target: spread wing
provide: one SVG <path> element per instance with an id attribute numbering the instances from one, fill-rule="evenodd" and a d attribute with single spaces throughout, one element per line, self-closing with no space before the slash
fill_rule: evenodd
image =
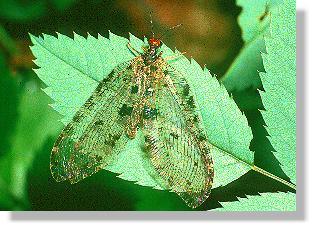
<path id="1" fill-rule="evenodd" d="M 55 143 L 51 153 L 50 162 L 51 173 L 56 181 L 62 181 L 68 179 L 71 183 L 75 183 L 105 167 L 116 158 L 118 154 L 126 144 L 129 138 L 125 134 L 124 126 L 130 113 L 125 103 L 129 100 L 129 91 L 132 77 L 131 62 L 127 62 L 114 69 L 108 77 L 101 82 L 91 96 L 75 115 L 73 119 L 63 130 Z"/>
<path id="2" fill-rule="evenodd" d="M 155 104 L 158 112 L 156 119 L 152 120 L 145 120 L 143 130 L 145 136 L 146 148 L 146 152 L 150 154 L 150 158 L 151 162 L 159 176 L 158 180 L 163 188 L 170 189 L 178 194 L 190 207 L 195 208 L 205 201 L 209 195 L 211 190 L 214 172 L 212 159 L 208 147 L 208 142 L 203 130 L 199 117 L 196 111 L 193 97 L 185 80 L 171 73 L 171 76 L 166 76 L 166 82 L 157 89 Z"/>

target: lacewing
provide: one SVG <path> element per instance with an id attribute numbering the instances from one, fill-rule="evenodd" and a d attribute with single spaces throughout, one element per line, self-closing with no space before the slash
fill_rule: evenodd
<path id="1" fill-rule="evenodd" d="M 157 174 L 157 181 L 162 188 L 175 192 L 183 199 L 188 206 L 195 208 L 202 204 L 210 194 L 214 175 L 213 162 L 208 146 L 208 141 L 203 129 L 201 117 L 197 112 L 194 96 L 186 79 L 167 63 L 167 59 L 163 58 L 160 50 L 162 41 L 153 37 L 148 40 L 149 46 L 143 48 L 143 53 L 139 53 L 129 43 L 128 47 L 135 56 L 133 60 L 118 65 L 107 77 L 103 79 L 90 97 L 75 115 L 71 122 L 64 128 L 55 143 L 51 153 L 50 166 L 52 174 L 56 181 L 68 180 L 72 183 L 76 183 L 109 165 L 122 151 L 129 140 L 134 138 L 140 129 L 145 136 L 144 150 L 148 155 L 151 163 Z"/>

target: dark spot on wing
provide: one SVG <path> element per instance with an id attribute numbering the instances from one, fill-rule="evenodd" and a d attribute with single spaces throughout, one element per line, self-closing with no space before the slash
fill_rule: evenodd
<path id="1" fill-rule="evenodd" d="M 95 159 L 98 163 L 99 162 L 103 159 L 102 156 L 100 156 L 96 155 Z"/>
<path id="2" fill-rule="evenodd" d="M 74 149 L 75 151 L 79 151 L 80 147 L 80 143 L 79 142 L 75 142 L 77 143 L 74 143 Z"/>
<path id="3" fill-rule="evenodd" d="M 131 87 L 131 92 L 132 94 L 136 94 L 138 91 L 138 86 L 136 85 Z"/>
<path id="4" fill-rule="evenodd" d="M 150 68 L 151 72 L 154 72 L 159 68 L 154 65 L 151 65 Z"/>
<path id="5" fill-rule="evenodd" d="M 199 141 L 203 141 L 206 140 L 206 136 L 201 134 L 199 136 Z"/>
<path id="6" fill-rule="evenodd" d="M 170 174 L 167 180 L 169 185 L 169 186 L 173 186 L 174 180 L 172 176 Z"/>
<path id="7" fill-rule="evenodd" d="M 167 74 L 168 76 L 169 72 L 168 70 L 164 70 L 163 72 L 166 76 Z"/>
<path id="8" fill-rule="evenodd" d="M 177 133 L 171 132 L 170 134 L 174 139 L 178 139 L 179 137 Z"/>
<path id="9" fill-rule="evenodd" d="M 196 115 L 194 115 L 193 120 L 193 122 L 198 122 L 198 116 Z"/>
<path id="10" fill-rule="evenodd" d="M 158 113 L 156 108 L 151 108 L 147 106 L 144 106 L 143 117 L 145 119 L 152 119 L 156 118 L 156 117 Z"/>
<path id="11" fill-rule="evenodd" d="M 187 102 L 188 106 L 191 108 L 195 108 L 194 100 L 193 96 L 190 96 Z"/>
<path id="12" fill-rule="evenodd" d="M 127 116 L 131 115 L 133 108 L 134 107 L 128 106 L 125 104 L 123 104 L 119 111 L 119 115 L 122 116 Z"/>
<path id="13" fill-rule="evenodd" d="M 190 91 L 190 88 L 188 84 L 185 84 L 184 88 L 183 86 L 183 94 L 184 96 L 188 96 Z"/>
<path id="14" fill-rule="evenodd" d="M 94 124 L 94 126 L 99 126 L 104 124 L 103 120 L 97 120 Z"/>
<path id="15" fill-rule="evenodd" d="M 107 77 L 103 79 L 102 82 L 103 83 L 107 83 L 109 80 L 109 78 Z M 99 85 L 99 87 L 100 87 L 100 86 Z"/>
<path id="16" fill-rule="evenodd" d="M 104 144 L 105 142 L 105 144 L 110 146 L 113 147 L 114 147 L 116 142 L 114 141 L 116 140 L 105 140 Z"/>
<path id="17" fill-rule="evenodd" d="M 154 92 L 154 89 L 151 87 L 150 87 L 146 89 L 145 94 L 147 96 L 152 96 Z"/>
<path id="18" fill-rule="evenodd" d="M 113 147 L 115 146 L 117 139 L 118 141 L 121 136 L 121 134 L 117 134 L 115 135 L 110 135 L 104 142 L 105 144 L 110 146 Z"/>
<path id="19" fill-rule="evenodd" d="M 54 167 L 57 167 L 59 165 L 59 161 L 55 159 L 52 159 L 53 164 L 54 162 Z"/>

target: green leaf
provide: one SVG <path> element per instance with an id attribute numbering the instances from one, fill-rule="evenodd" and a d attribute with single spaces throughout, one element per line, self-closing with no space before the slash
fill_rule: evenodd
<path id="1" fill-rule="evenodd" d="M 1 127 L 0 132 L 0 159 L 3 154 L 7 152 L 11 137 L 15 127 L 17 114 L 16 110 L 16 106 L 18 101 L 18 90 L 16 82 L 11 79 L 11 75 L 9 71 L 5 62 L 5 58 L 0 52 L 0 66 L 1 70 L 0 77 L 0 82 L 1 86 L 0 93 L 0 106 L 4 106 L 0 110 L 0 123 Z"/>
<path id="2" fill-rule="evenodd" d="M 292 193 L 286 193 L 281 192 L 277 193 L 265 193 L 255 196 L 248 196 L 245 198 L 238 198 L 238 201 L 230 202 L 221 202 L 222 208 L 215 209 L 215 211 L 296 211 L 296 194 Z"/>
<path id="3" fill-rule="evenodd" d="M 296 183 L 296 10 L 295 1 L 285 0 L 281 7 L 280 5 L 279 11 L 272 13 L 271 24 L 271 35 L 265 38 L 267 53 L 262 55 L 266 73 L 260 73 L 265 92 L 260 92 L 265 109 L 262 114 L 267 126 L 267 131 L 269 134 L 269 140 L 276 151 L 275 155 L 281 164 L 283 170 L 293 183 Z"/>
<path id="4" fill-rule="evenodd" d="M 271 12 L 278 8 L 277 7 L 283 0 L 258 0 L 254 1 L 250 0 L 237 0 L 237 5 L 243 9 L 238 19 L 239 24 L 242 30 L 242 37 L 245 42 L 248 43 L 265 33 L 269 26 L 270 21 L 269 14 Z"/>
<path id="5" fill-rule="evenodd" d="M 225 74 L 221 79 L 229 92 L 240 91 L 250 88 L 255 89 L 261 87 L 261 82 L 257 71 L 263 71 L 263 67 L 261 53 L 265 50 L 265 46 L 263 36 L 268 33 L 270 18 L 270 13 L 275 11 L 282 0 L 258 0 L 254 1 L 246 0 L 238 0 L 236 4 L 242 7 L 242 11 L 238 19 L 238 21 L 242 31 L 242 36 L 245 43 L 239 54 Z"/>
<path id="6" fill-rule="evenodd" d="M 93 91 L 99 82 L 120 63 L 133 59 L 133 55 L 127 46 L 129 40 L 110 33 L 108 39 L 99 35 L 98 40 L 89 35 L 86 39 L 76 34 L 73 40 L 59 33 L 57 38 L 47 35 L 40 37 L 30 36 L 34 45 L 31 49 L 36 58 L 35 62 L 40 68 L 35 70 L 38 75 L 48 86 L 44 91 L 54 99 L 53 108 L 64 116 L 62 121 L 67 124 Z M 253 153 L 249 151 L 249 145 L 252 138 L 252 134 L 245 117 L 239 110 L 233 100 L 228 94 L 224 86 L 220 85 L 216 78 L 212 76 L 207 69 L 203 70 L 194 60 L 190 61 L 183 56 L 179 56 L 168 63 L 186 77 L 193 91 L 204 122 L 205 128 L 212 146 L 212 152 L 215 164 L 215 180 L 214 187 L 226 184 L 236 179 L 250 170 L 253 163 Z M 148 172 L 152 166 L 141 150 L 140 144 L 144 141 L 140 133 L 136 138 L 129 142 L 125 150 L 120 154 L 118 159 L 106 169 L 119 174 L 120 178 L 135 182 L 140 185 L 149 186 L 160 189 Z M 144 42 L 130 34 L 130 41 L 132 46 L 140 52 Z M 170 50 L 167 46 L 162 45 L 163 57 L 175 55 L 180 52 Z"/>
<path id="7" fill-rule="evenodd" d="M 34 82 L 28 82 L 25 89 L 22 91 L 18 108 L 18 118 L 16 127 L 10 143 L 9 149 L 0 160 L 0 172 L 6 172 L 0 175 L 0 189 L 7 193 L 7 197 L 12 197 L 15 199 L 20 201 L 24 206 L 27 205 L 27 174 L 37 150 L 42 146 L 48 137 L 57 133 L 60 129 L 61 124 L 57 122 L 58 117 L 56 113 L 50 110 L 48 106 L 49 98 L 40 91 Z"/>
<path id="8" fill-rule="evenodd" d="M 6 51 L 7 51 L 11 54 L 16 54 L 17 50 L 17 46 L 14 40 L 2 25 L 0 25 L 0 46 L 3 46 Z"/>
<path id="9" fill-rule="evenodd" d="M 0 132 L 0 194 L 0 209 L 10 209 L 16 206 L 22 207 L 21 203 L 16 203 L 16 199 L 10 192 L 7 187 L 7 181 L 10 179 L 8 178 L 6 168 L 2 168 L 2 166 L 6 166 L 8 162 L 6 156 L 8 156 L 9 150 L 10 140 L 14 132 L 16 121 L 17 116 L 16 107 L 18 100 L 18 91 L 16 83 L 11 79 L 11 75 L 5 63 L 5 58 L 0 51 L 0 68 L 2 69 L 0 73 L 0 82 L 1 86 L 0 93 L 0 106 L 2 106 L 0 109 L 0 123 L 1 127 Z"/>

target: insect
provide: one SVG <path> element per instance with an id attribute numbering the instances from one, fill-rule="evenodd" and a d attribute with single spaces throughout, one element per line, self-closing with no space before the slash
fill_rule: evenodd
<path id="1" fill-rule="evenodd" d="M 155 179 L 162 188 L 170 190 L 178 194 L 188 206 L 195 208 L 202 204 L 210 194 L 214 174 L 213 163 L 209 149 L 207 138 L 202 127 L 202 121 L 196 109 L 195 98 L 186 79 L 167 63 L 167 59 L 162 57 L 161 47 L 162 40 L 154 38 L 154 32 L 148 42 L 149 46 L 143 48 L 143 54 L 136 50 L 129 43 L 128 47 L 135 57 L 132 61 L 125 62 L 118 66 L 104 79 L 100 83 L 94 92 L 75 115 L 72 120 L 63 130 L 54 144 L 51 154 L 50 164 L 51 172 L 56 181 L 68 180 L 72 183 L 76 183 L 102 169 L 112 162 L 124 148 L 128 141 L 135 138 L 139 129 L 144 135 L 144 149 L 156 173 Z"/>

